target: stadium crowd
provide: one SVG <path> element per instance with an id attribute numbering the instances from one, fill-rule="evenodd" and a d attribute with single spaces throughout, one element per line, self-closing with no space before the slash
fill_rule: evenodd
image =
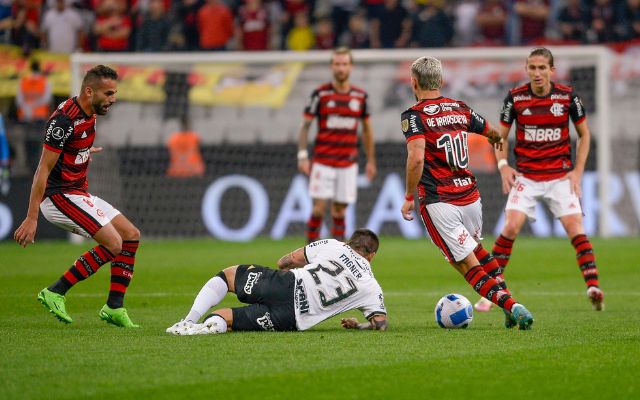
<path id="1" fill-rule="evenodd" d="M 0 0 L 0 43 L 20 46 L 27 52 L 38 47 L 58 53 L 84 52 L 134 51 L 149 52 L 153 51 L 292 50 L 327 49 L 340 45 L 356 48 L 394 48 L 423 47 L 625 43 L 640 40 L 640 0 L 385 0 L 59 0 Z"/>

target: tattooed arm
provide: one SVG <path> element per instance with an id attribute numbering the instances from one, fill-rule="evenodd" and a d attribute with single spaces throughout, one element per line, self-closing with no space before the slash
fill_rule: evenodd
<path id="1" fill-rule="evenodd" d="M 304 248 L 298 248 L 292 252 L 285 255 L 279 259 L 278 264 L 279 269 L 287 271 L 294 268 L 298 268 L 303 266 L 308 263 L 305 256 Z"/>

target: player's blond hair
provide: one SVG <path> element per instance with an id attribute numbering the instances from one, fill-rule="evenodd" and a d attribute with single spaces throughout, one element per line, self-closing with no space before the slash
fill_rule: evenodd
<path id="1" fill-rule="evenodd" d="M 349 48 L 345 46 L 341 46 L 333 50 L 330 61 L 331 64 L 333 62 L 334 56 L 339 55 L 348 55 L 349 57 L 350 63 L 353 64 L 353 56 L 350 48 Z"/>
<path id="2" fill-rule="evenodd" d="M 412 75 L 416 80 L 421 90 L 437 90 L 441 88 L 442 84 L 442 75 L 443 71 L 441 61 L 435 58 L 426 56 L 416 59 L 411 66 L 411 71 Z"/>

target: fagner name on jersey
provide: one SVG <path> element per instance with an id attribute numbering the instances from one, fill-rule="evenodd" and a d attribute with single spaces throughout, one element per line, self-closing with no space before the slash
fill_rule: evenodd
<path id="1" fill-rule="evenodd" d="M 351 272 L 357 279 L 362 279 L 362 275 L 360 271 L 358 269 L 355 262 L 349 258 L 346 254 L 342 253 L 339 257 L 340 262 L 344 264 Z"/>
<path id="2" fill-rule="evenodd" d="M 350 130 L 355 128 L 357 124 L 357 119 L 353 117 L 345 117 L 337 115 L 330 115 L 327 120 L 327 129 L 346 129 Z"/>
<path id="3" fill-rule="evenodd" d="M 429 127 L 433 127 L 447 125 L 459 124 L 468 125 L 468 118 L 464 115 L 447 115 L 439 117 L 432 118 L 428 118 L 426 121 Z"/>
<path id="4" fill-rule="evenodd" d="M 561 128 L 545 128 L 525 127 L 524 132 L 524 141 L 545 142 L 556 141 L 561 138 Z"/>

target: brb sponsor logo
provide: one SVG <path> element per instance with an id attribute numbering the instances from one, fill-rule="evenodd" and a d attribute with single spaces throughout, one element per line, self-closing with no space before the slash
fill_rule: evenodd
<path id="1" fill-rule="evenodd" d="M 344 117 L 336 115 L 330 115 L 327 120 L 327 129 L 355 129 L 357 124 L 357 119 L 352 117 Z"/>
<path id="2" fill-rule="evenodd" d="M 561 138 L 561 128 L 545 128 L 525 127 L 524 132 L 524 140 L 532 142 L 547 142 L 556 141 Z"/>
<path id="3" fill-rule="evenodd" d="M 248 275 L 247 281 L 244 287 L 244 292 L 247 294 L 251 294 L 254 286 L 262 274 L 262 272 L 250 272 Z"/>

